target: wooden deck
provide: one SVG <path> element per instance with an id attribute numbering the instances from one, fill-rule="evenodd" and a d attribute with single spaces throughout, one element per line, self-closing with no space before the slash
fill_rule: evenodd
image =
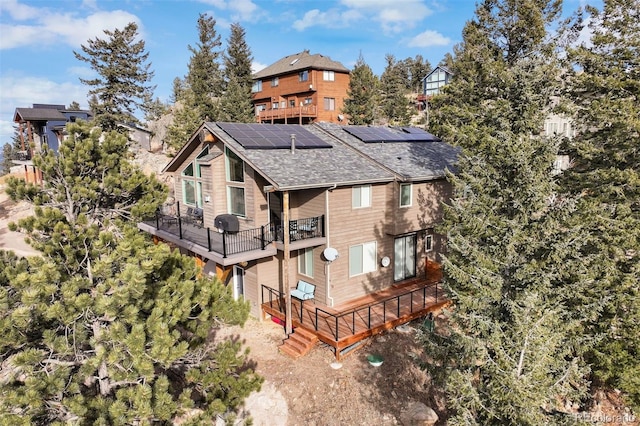
<path id="1" fill-rule="evenodd" d="M 334 348 L 337 360 L 354 345 L 367 338 L 438 310 L 449 304 L 440 286 L 441 276 L 439 272 L 427 275 L 431 278 L 415 279 L 354 300 L 346 304 L 331 308 L 309 300 L 303 302 L 292 297 L 292 323 L 294 327 L 301 327 L 315 334 L 321 341 Z M 275 295 L 271 289 L 262 306 L 264 312 L 285 322 L 285 301 L 283 295 Z"/>

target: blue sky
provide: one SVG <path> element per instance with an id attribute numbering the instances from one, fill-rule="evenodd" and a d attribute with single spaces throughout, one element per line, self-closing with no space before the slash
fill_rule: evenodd
<path id="1" fill-rule="evenodd" d="M 16 107 L 29 107 L 35 103 L 69 104 L 74 100 L 86 109 L 87 87 L 79 82 L 79 77 L 91 77 L 92 73 L 86 63 L 76 60 L 72 51 L 82 52 L 80 46 L 89 39 L 105 37 L 103 30 L 121 28 L 131 21 L 137 23 L 155 74 L 152 84 L 157 86 L 155 95 L 164 101 L 169 99 L 174 78 L 185 76 L 190 55 L 187 45 L 197 44 L 197 20 L 200 13 L 206 13 L 217 19 L 216 27 L 225 48 L 231 22 L 239 22 L 246 31 L 246 39 L 254 59 L 254 72 L 286 56 L 307 49 L 330 57 L 351 69 L 360 53 L 378 76 L 384 70 L 386 54 L 392 54 L 399 60 L 420 54 L 434 66 L 460 41 L 464 24 L 474 16 L 475 0 L 150 0 L 0 0 L 0 145 L 10 141 L 13 134 L 13 117 Z M 577 8 L 581 0 L 565 0 L 565 9 L 570 10 Z"/>

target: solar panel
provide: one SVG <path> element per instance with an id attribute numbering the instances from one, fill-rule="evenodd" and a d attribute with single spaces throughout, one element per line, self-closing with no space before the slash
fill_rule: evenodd
<path id="1" fill-rule="evenodd" d="M 441 139 L 422 129 L 413 127 L 381 127 L 359 126 L 343 126 L 345 131 L 366 143 L 404 142 L 424 142 L 441 141 Z"/>
<path id="2" fill-rule="evenodd" d="M 292 135 L 295 135 L 295 149 L 331 148 L 333 146 L 308 130 L 303 125 L 279 124 L 239 123 L 217 123 L 219 127 L 246 149 L 290 149 L 292 142 Z"/>

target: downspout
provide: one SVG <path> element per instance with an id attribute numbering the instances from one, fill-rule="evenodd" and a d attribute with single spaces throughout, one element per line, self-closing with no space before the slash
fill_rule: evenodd
<path id="1" fill-rule="evenodd" d="M 328 188 L 325 194 L 325 224 L 326 246 L 330 248 L 330 229 L 329 222 L 330 224 L 329 201 L 329 193 L 333 191 L 337 186 L 335 183 L 332 187 Z M 331 295 L 330 263 L 330 262 L 325 263 L 326 269 L 325 273 L 326 287 L 326 295 L 328 302 L 330 300 L 329 307 L 334 307 L 334 301 Z"/>

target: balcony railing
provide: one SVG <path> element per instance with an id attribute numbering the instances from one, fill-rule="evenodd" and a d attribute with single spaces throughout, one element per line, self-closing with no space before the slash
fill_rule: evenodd
<path id="1" fill-rule="evenodd" d="M 27 150 L 25 151 L 16 151 L 12 153 L 12 159 L 18 161 L 27 161 L 32 159 L 31 152 L 32 151 Z"/>
<path id="2" fill-rule="evenodd" d="M 315 118 L 317 115 L 317 107 L 314 105 L 304 105 L 302 106 L 273 109 L 259 111 L 259 119 L 262 121 L 276 119 L 281 119 L 303 117 L 310 117 Z"/>
<path id="3" fill-rule="evenodd" d="M 176 203 L 177 211 L 172 210 L 172 206 L 164 206 L 156 213 L 155 217 L 144 221 L 149 225 L 154 226 L 156 230 L 160 230 L 176 236 L 180 239 L 197 244 L 202 247 L 206 247 L 208 251 L 220 254 L 225 258 L 231 255 L 256 250 L 263 250 L 274 241 L 283 241 L 283 224 L 268 224 L 256 228 L 234 232 L 221 232 L 217 229 L 204 226 L 201 209 L 187 209 L 186 214 L 180 214 L 180 205 Z M 289 231 L 290 241 L 295 241 L 313 238 L 324 237 L 325 233 L 324 215 L 315 217 L 289 221 Z"/>

